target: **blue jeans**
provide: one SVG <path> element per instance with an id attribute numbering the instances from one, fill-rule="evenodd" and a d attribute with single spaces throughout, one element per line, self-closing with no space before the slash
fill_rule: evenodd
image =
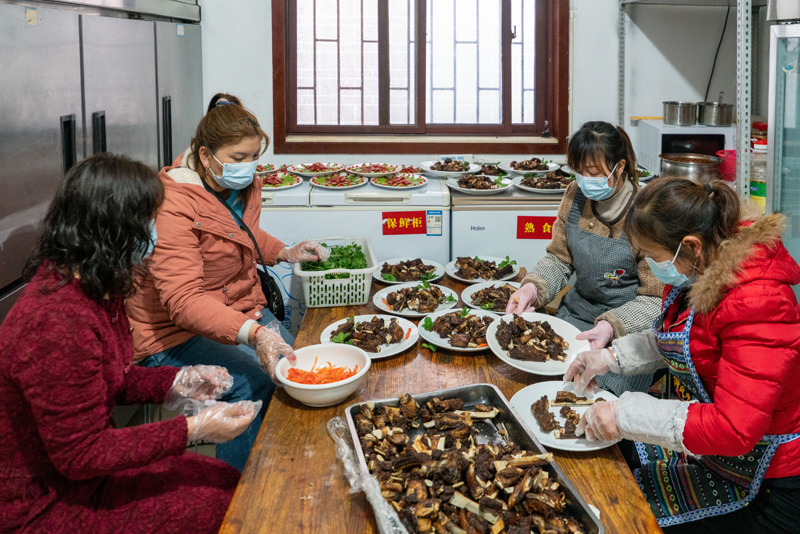
<path id="1" fill-rule="evenodd" d="M 246 345 L 225 345 L 198 335 L 183 343 L 144 359 L 141 365 L 147 367 L 173 366 L 178 367 L 197 365 L 218 365 L 226 368 L 234 380 L 231 390 L 219 400 L 227 402 L 237 402 L 241 400 L 263 400 L 263 407 L 245 431 L 234 439 L 216 446 L 216 457 L 242 472 L 259 430 L 276 386 L 267 374 L 261 369 L 255 352 Z M 265 308 L 259 321 L 260 324 L 266 325 L 275 319 L 274 315 Z M 280 324 L 281 337 L 291 346 L 295 338 Z"/>

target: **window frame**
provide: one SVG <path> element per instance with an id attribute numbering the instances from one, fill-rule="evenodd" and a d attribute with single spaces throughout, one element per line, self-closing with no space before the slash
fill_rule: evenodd
<path id="1" fill-rule="evenodd" d="M 290 51 L 296 41 L 296 0 L 272 0 L 273 68 L 273 95 L 274 117 L 273 148 L 275 154 L 410 154 L 451 153 L 544 154 L 563 153 L 566 148 L 569 114 L 569 0 L 540 0 L 536 2 L 535 85 L 535 124 L 511 124 L 511 90 L 502 91 L 503 123 L 495 125 L 447 124 L 425 124 L 425 90 L 426 58 L 425 49 L 427 0 L 415 0 L 417 8 L 416 63 L 416 125 L 374 125 L 370 126 L 296 125 L 296 107 L 288 104 L 292 89 L 296 86 L 297 69 Z M 502 73 L 502 87 L 511 88 L 511 35 L 507 30 L 502 37 L 503 68 Z M 511 0 L 501 0 L 503 9 L 502 28 L 511 29 Z M 389 90 L 388 69 L 383 69 L 387 75 L 379 77 L 379 93 Z M 388 40 L 379 38 L 379 56 L 388 57 Z M 551 137 L 541 138 L 541 126 L 547 120 Z M 386 2 L 378 0 L 379 21 L 389 19 L 381 18 L 380 10 L 388 9 Z M 388 35 L 388 28 L 379 28 L 379 35 Z"/>

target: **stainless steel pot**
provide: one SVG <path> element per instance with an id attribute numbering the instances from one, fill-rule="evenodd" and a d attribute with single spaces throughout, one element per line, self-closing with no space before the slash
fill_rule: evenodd
<path id="1" fill-rule="evenodd" d="M 661 176 L 673 176 L 685 178 L 692 180 L 698 183 L 705 184 L 720 178 L 718 166 L 722 158 L 700 154 L 690 154 L 663 154 L 659 155 L 661 162 Z"/>
<path id="2" fill-rule="evenodd" d="M 717 102 L 698 102 L 699 114 L 699 124 L 710 126 L 730 126 L 732 123 L 733 104 L 724 104 Z"/>
<path id="3" fill-rule="evenodd" d="M 663 121 L 665 125 L 692 126 L 697 123 L 697 102 L 670 101 L 663 101 Z"/>

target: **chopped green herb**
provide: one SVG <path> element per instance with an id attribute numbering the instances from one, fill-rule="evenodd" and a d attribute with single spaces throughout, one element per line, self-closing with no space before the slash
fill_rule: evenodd
<path id="1" fill-rule="evenodd" d="M 422 282 L 422 284 L 416 286 L 417 289 L 420 290 L 424 289 L 428 289 L 430 288 L 430 284 L 428 280 L 427 279 L 423 279 Z"/>
<path id="2" fill-rule="evenodd" d="M 502 175 L 500 176 L 494 180 L 494 184 L 500 187 L 506 187 L 509 185 L 508 184 L 504 182 L 502 176 L 504 175 Z"/>
<path id="3" fill-rule="evenodd" d="M 384 280 L 396 282 L 397 281 L 395 276 L 393 274 L 389 273 L 385 273 L 381 275 Z"/>
<path id="4" fill-rule="evenodd" d="M 481 262 L 484 260 L 481 260 L 477 255 L 474 259 L 475 262 Z"/>
<path id="5" fill-rule="evenodd" d="M 334 246 L 330 248 L 330 256 L 327 261 L 312 261 L 304 262 L 300 265 L 303 271 L 321 271 L 340 268 L 347 269 L 362 269 L 367 267 L 366 257 L 360 245 L 352 244 L 341 246 Z M 349 273 L 326 274 L 325 279 L 332 279 L 349 278 Z M 321 245 L 327 247 L 323 242 Z"/>
<path id="6" fill-rule="evenodd" d="M 430 272 L 432 273 L 425 273 L 420 275 L 420 280 L 424 282 L 425 281 L 433 280 L 432 279 L 436 277 L 435 272 Z"/>
<path id="7" fill-rule="evenodd" d="M 437 347 L 431 344 L 427 343 L 423 343 L 422 346 L 423 348 L 427 348 L 428 349 L 432 352 L 434 353 L 437 351 Z"/>
<path id="8" fill-rule="evenodd" d="M 511 260 L 510 261 L 509 256 L 506 256 L 505 260 L 501 262 L 498 266 L 498 269 L 501 269 L 508 265 L 516 265 L 517 262 L 515 260 Z"/>
<path id="9" fill-rule="evenodd" d="M 492 310 L 493 308 L 493 304 L 491 303 L 486 303 L 482 305 L 481 304 L 481 309 L 488 310 Z"/>
<path id="10" fill-rule="evenodd" d="M 445 298 L 445 302 L 456 302 L 456 300 L 451 293 Z"/>
<path id="11" fill-rule="evenodd" d="M 333 337 L 332 337 L 330 341 L 334 343 L 338 343 L 343 344 L 350 335 L 350 333 L 348 333 L 340 332 L 340 333 Z"/>
<path id="12" fill-rule="evenodd" d="M 433 326 L 433 322 L 431 318 L 429 317 L 425 317 L 425 319 L 423 322 L 423 327 L 426 331 L 430 331 L 431 330 Z"/>
<path id="13" fill-rule="evenodd" d="M 461 311 L 461 317 L 464 318 L 468 315 L 469 315 L 469 308 L 466 306 L 464 306 Z"/>

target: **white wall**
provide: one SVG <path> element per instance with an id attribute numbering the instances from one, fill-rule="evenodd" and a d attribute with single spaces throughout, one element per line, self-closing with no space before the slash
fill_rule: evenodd
<path id="1" fill-rule="evenodd" d="M 662 115 L 662 100 L 702 100 L 727 8 L 690 7 L 634 6 L 628 9 L 629 18 L 626 23 L 626 115 Z M 204 92 L 206 103 L 213 94 L 222 91 L 237 95 L 256 114 L 266 131 L 272 136 L 273 111 L 272 102 L 272 78 L 271 3 L 267 0 L 200 0 L 202 11 Z M 571 131 L 590 119 L 617 122 L 618 22 L 618 0 L 573 0 L 573 18 L 571 116 Z M 736 93 L 736 10 L 732 9 L 709 95 L 714 100 L 722 89 L 727 102 L 734 103 Z M 354 155 L 335 155 L 335 161 L 349 164 L 367 160 L 395 163 L 415 163 L 436 155 Z M 262 159 L 278 163 L 321 160 L 325 155 L 273 155 L 271 147 Z M 635 142 L 636 129 L 624 124 Z M 491 159 L 504 159 L 502 155 L 491 155 Z"/>

